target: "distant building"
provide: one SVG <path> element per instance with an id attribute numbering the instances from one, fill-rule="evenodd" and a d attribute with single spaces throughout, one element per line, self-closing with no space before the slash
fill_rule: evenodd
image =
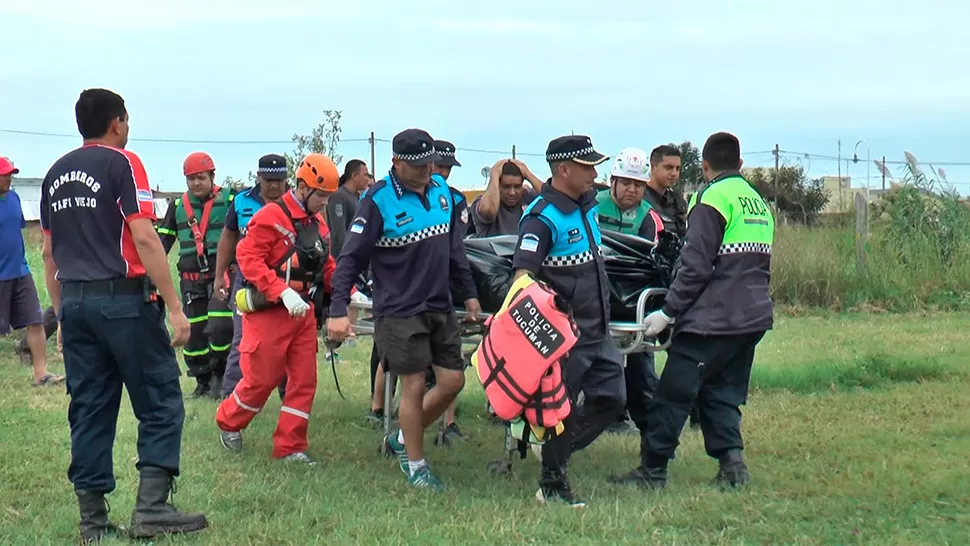
<path id="1" fill-rule="evenodd" d="M 40 218 L 40 213 L 41 191 L 43 179 L 39 178 L 25 178 L 13 177 L 11 188 L 17 192 L 21 200 L 23 215 L 27 222 L 39 222 Z M 168 198 L 173 198 L 182 194 L 154 191 L 154 206 L 156 214 L 159 218 L 163 217 L 167 210 L 168 206 Z"/>

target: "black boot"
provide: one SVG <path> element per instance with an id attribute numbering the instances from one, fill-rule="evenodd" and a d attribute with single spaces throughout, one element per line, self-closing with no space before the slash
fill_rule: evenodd
<path id="1" fill-rule="evenodd" d="M 713 482 L 714 486 L 727 487 L 737 487 L 745 485 L 749 483 L 751 478 L 746 465 L 744 462 L 741 449 L 733 449 L 726 452 L 719 457 L 719 471 Z"/>
<path id="2" fill-rule="evenodd" d="M 131 535 L 137 538 L 149 538 L 161 534 L 187 533 L 201 530 L 207 528 L 207 520 L 203 513 L 185 513 L 177 511 L 171 503 L 167 502 L 170 492 L 174 497 L 175 487 L 174 477 L 167 470 L 156 467 L 145 467 L 140 470 L 140 481 L 137 499 L 131 522 Z"/>
<path id="3" fill-rule="evenodd" d="M 85 491 L 76 491 L 80 512 L 80 521 L 79 525 L 81 544 L 93 544 L 98 542 L 107 535 L 117 533 L 119 528 L 108 519 L 109 508 L 103 494 Z"/>
<path id="4" fill-rule="evenodd" d="M 199 398 L 207 395 L 210 393 L 211 385 L 211 375 L 201 375 L 195 377 L 197 384 L 195 390 L 189 395 L 193 398 Z"/>
<path id="5" fill-rule="evenodd" d="M 221 394 L 221 389 L 223 381 L 223 376 L 213 374 L 209 383 L 209 387 L 208 392 L 205 394 L 220 401 L 226 397 Z"/>
<path id="6" fill-rule="evenodd" d="M 535 495 L 537 500 L 543 503 L 559 503 L 576 508 L 582 508 L 586 506 L 585 501 L 576 498 L 572 491 L 566 475 L 566 468 L 559 470 L 551 469 L 547 467 L 543 466 L 539 482 L 540 488 Z"/>
<path id="7" fill-rule="evenodd" d="M 624 484 L 637 485 L 646 489 L 659 490 L 665 488 L 667 481 L 667 460 L 661 456 L 641 455 L 641 465 L 626 474 L 609 476 L 608 482 L 616 484 Z"/>

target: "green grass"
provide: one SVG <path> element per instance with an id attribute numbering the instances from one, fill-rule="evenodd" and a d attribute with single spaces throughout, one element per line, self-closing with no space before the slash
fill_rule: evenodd
<path id="1" fill-rule="evenodd" d="M 430 431 L 426 440 L 429 461 L 450 489 L 439 496 L 410 490 L 395 463 L 376 455 L 380 435 L 361 419 L 368 409 L 368 341 L 342 351 L 338 369 L 347 401 L 338 396 L 326 364 L 321 362 L 318 391 L 310 428 L 310 454 L 322 462 L 316 467 L 289 466 L 270 460 L 271 438 L 280 404 L 275 394 L 245 433 L 245 452 L 235 456 L 222 449 L 214 422 L 215 402 L 187 401 L 177 507 L 207 512 L 211 527 L 202 533 L 158 541 L 167 544 L 603 544 L 966 544 L 970 535 L 970 400 L 966 346 L 970 317 L 963 313 L 781 317 L 759 348 L 744 423 L 746 454 L 755 482 L 745 492 L 718 492 L 707 485 L 717 465 L 705 456 L 699 432 L 685 431 L 667 490 L 657 494 L 606 484 L 608 474 L 629 469 L 637 461 L 637 437 L 604 436 L 574 458 L 570 468 L 575 490 L 590 502 L 584 511 L 538 506 L 533 499 L 539 466 L 533 457 L 517 463 L 509 480 L 486 475 L 484 465 L 501 452 L 502 431 L 484 421 L 482 390 L 472 375 L 461 398 L 461 423 L 472 439 L 449 450 L 432 446 Z M 71 450 L 64 389 L 32 389 L 28 370 L 12 358 L 13 337 L 0 341 L 0 545 L 68 544 L 75 538 L 78 513 L 66 475 Z M 114 457 L 119 488 L 109 498 L 115 520 L 128 522 L 136 491 L 136 424 L 126 398 L 122 406 Z M 49 353 L 52 370 L 63 369 L 52 343 Z"/>

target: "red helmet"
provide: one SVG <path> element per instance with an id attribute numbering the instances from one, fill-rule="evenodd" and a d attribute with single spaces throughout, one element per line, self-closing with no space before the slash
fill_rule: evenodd
<path id="1" fill-rule="evenodd" d="M 215 167 L 214 162 L 209 154 L 202 152 L 195 152 L 188 155 L 184 161 L 183 170 L 185 176 L 206 172 L 215 172 Z"/>

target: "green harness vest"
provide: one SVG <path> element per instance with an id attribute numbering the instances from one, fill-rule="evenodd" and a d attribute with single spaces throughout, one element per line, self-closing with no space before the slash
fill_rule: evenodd
<path id="1" fill-rule="evenodd" d="M 646 201 L 641 200 L 640 205 L 627 211 L 620 211 L 612 197 L 610 188 L 598 192 L 596 197 L 598 204 L 598 216 L 601 229 L 637 236 L 645 219 L 648 215 L 651 207 Z"/>
<path id="2" fill-rule="evenodd" d="M 234 193 L 228 188 L 219 188 L 218 192 L 211 198 L 212 202 L 208 217 L 207 225 L 202 225 L 204 215 L 205 203 L 189 193 L 190 204 L 200 228 L 204 231 L 204 251 L 210 264 L 210 270 L 214 271 L 218 244 L 222 232 L 224 228 L 229 205 L 234 197 Z M 200 268 L 198 262 L 198 254 L 193 231 L 188 222 L 188 213 L 183 202 L 183 197 L 176 198 L 173 204 L 176 208 L 175 217 L 179 250 L 179 257 L 178 268 L 180 272 L 198 272 Z"/>

